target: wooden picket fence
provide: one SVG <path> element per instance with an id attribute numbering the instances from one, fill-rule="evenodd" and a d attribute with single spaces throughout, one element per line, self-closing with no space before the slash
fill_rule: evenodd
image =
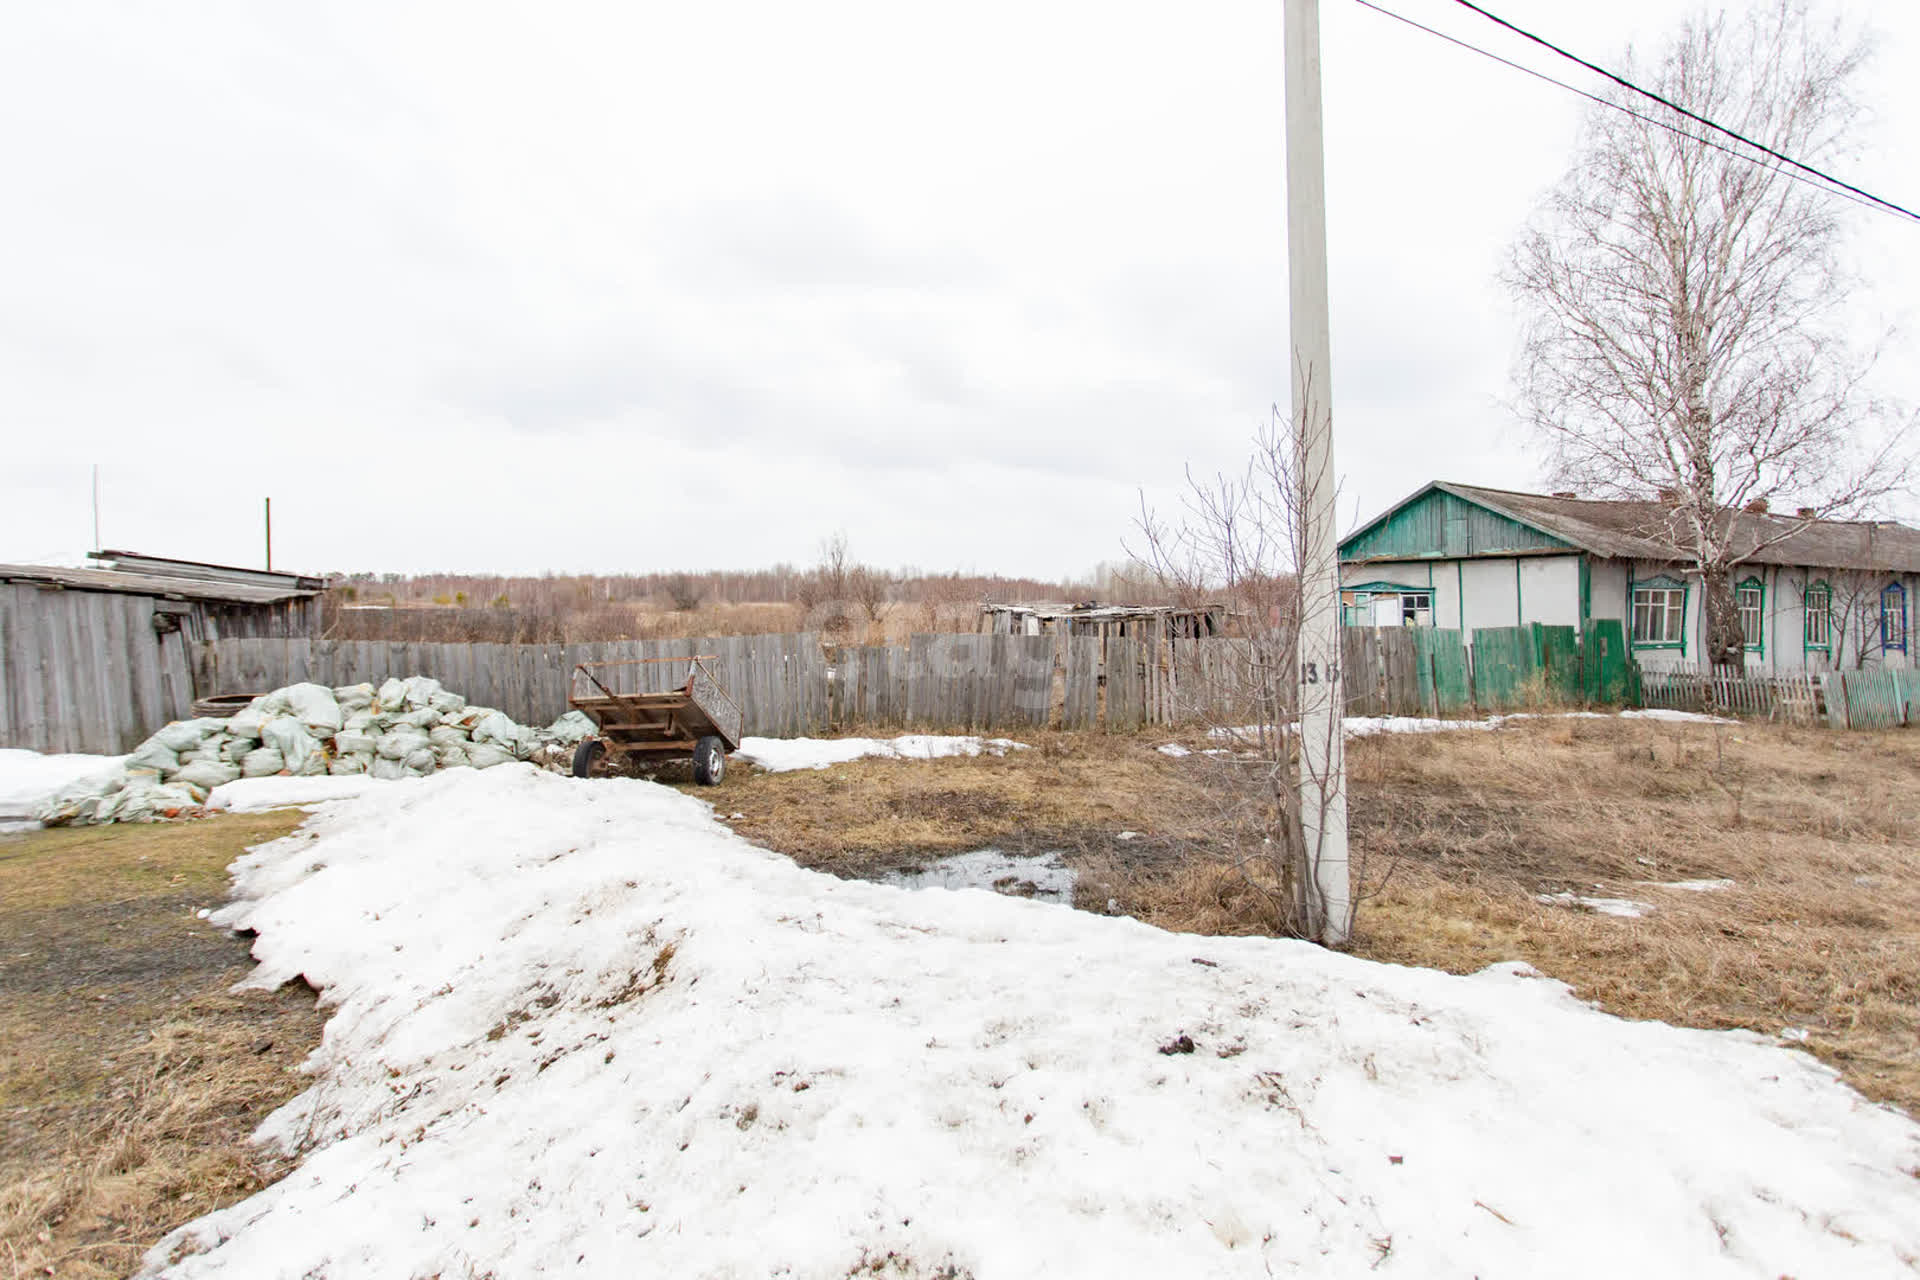
<path id="1" fill-rule="evenodd" d="M 307 679 L 332 686 L 415 675 L 433 676 L 474 703 L 498 708 L 522 723 L 547 724 L 566 710 L 569 677 L 576 663 L 715 654 L 714 672 L 742 708 L 746 733 L 764 736 L 811 735 L 857 728 L 995 733 L 1045 727 L 1123 732 L 1202 721 L 1238 724 L 1288 712 L 1294 673 L 1273 669 L 1281 646 L 1261 650 L 1245 639 L 1148 641 L 1092 636 L 914 635 L 907 645 L 823 648 L 817 635 L 804 633 L 563 645 L 228 638 L 182 648 L 173 690 L 135 670 L 130 684 L 72 647 L 46 649 L 33 686 L 94 688 L 98 696 L 34 702 L 11 689 L 0 710 L 0 746 L 127 751 L 191 699 L 217 693 L 258 693 Z M 1460 632 L 1433 628 L 1345 628 L 1342 649 L 1348 715 L 1450 716 L 1571 703 L 1728 710 L 1742 715 L 1855 728 L 1885 728 L 1915 723 L 1920 673 L 1891 671 L 1759 676 L 1681 667 L 1641 671 L 1632 664 L 1617 623 L 1606 623 L 1576 640 L 1571 628 L 1526 627 L 1475 631 L 1470 646 Z"/>
<path id="2" fill-rule="evenodd" d="M 1640 702 L 1643 707 L 1702 713 L 1710 712 L 1808 724 L 1818 721 L 1823 703 L 1821 684 L 1823 677 L 1812 672 L 1766 675 L 1748 674 L 1737 669 L 1684 663 L 1642 670 L 1640 677 Z"/>

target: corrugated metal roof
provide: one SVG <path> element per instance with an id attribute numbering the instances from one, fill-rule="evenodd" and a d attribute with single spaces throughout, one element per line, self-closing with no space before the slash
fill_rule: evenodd
<path id="1" fill-rule="evenodd" d="M 1431 490 L 1440 490 L 1527 525 L 1602 557 L 1680 562 L 1688 559 L 1669 524 L 1674 512 L 1662 502 L 1569 498 L 1435 481 L 1346 539 L 1343 547 Z M 1889 521 L 1807 520 L 1778 514 L 1726 511 L 1721 518 L 1731 522 L 1734 552 L 1746 562 L 1879 572 L 1920 573 L 1920 530 Z"/>
<path id="2" fill-rule="evenodd" d="M 30 583 L 70 589 L 156 596 L 160 598 L 242 604 L 273 604 L 292 599 L 305 599 L 319 594 L 319 589 L 289 586 L 270 586 L 200 580 L 124 570 L 0 564 L 0 581 Z"/>

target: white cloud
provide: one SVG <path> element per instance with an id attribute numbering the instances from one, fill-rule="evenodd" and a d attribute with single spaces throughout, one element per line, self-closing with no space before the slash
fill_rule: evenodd
<path id="1" fill-rule="evenodd" d="M 276 499 L 276 560 L 313 568 L 637 569 L 804 560 L 834 527 L 874 560 L 1062 575 L 1114 556 L 1143 487 L 1165 503 L 1185 467 L 1230 468 L 1286 383 L 1279 5 L 978 5 L 937 12 L 887 4 L 226 7 L 127 11 L 79 0 L 22 13 L 0 57 L 0 144 L 15 197 L 0 206 L 0 408 L 11 464 L 0 482 L 0 559 L 74 553 L 89 540 L 87 464 L 103 465 L 104 541 L 170 554 L 253 561 L 261 495 Z M 1514 326 L 1493 276 L 1504 247 L 1569 155 L 1578 102 L 1338 0 L 1324 0 L 1338 451 L 1348 505 L 1369 513 L 1433 476 L 1524 485 L 1533 472 L 1501 409 Z M 1884 0 L 1879 148 L 1858 162 L 1870 185 L 1913 172 L 1920 119 L 1896 72 L 1920 38 L 1920 19 Z M 1511 16 L 1598 54 L 1657 37 L 1672 13 L 1652 0 L 1575 13 L 1545 0 L 1508 0 Z M 1882 287 L 1862 308 L 1891 315 L 1920 275 L 1913 231 L 1866 219 L 1863 245 Z M 1438 0 L 1402 0 L 1406 12 L 1514 53 L 1493 28 Z"/>

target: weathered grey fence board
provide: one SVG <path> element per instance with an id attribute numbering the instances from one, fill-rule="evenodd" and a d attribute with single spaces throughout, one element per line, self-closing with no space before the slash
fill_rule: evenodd
<path id="1" fill-rule="evenodd" d="M 1105 727 L 1110 731 L 1133 731 L 1141 726 L 1145 710 L 1143 673 L 1139 658 L 1139 643 L 1130 639 L 1115 637 L 1108 639 L 1106 648 L 1105 713 Z"/>
<path id="2" fill-rule="evenodd" d="M 1050 723 L 1054 645 L 1051 636 L 1009 636 L 1014 669 L 1010 723 L 1033 727 L 1045 727 Z"/>

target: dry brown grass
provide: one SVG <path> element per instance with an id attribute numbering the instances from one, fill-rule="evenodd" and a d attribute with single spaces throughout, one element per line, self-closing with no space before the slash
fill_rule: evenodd
<path id="1" fill-rule="evenodd" d="M 1807 1029 L 1809 1046 L 1866 1094 L 1920 1112 L 1920 737 L 1747 725 L 1724 728 L 1642 721 L 1552 718 L 1497 730 L 1356 739 L 1351 750 L 1354 847 L 1364 862 L 1365 897 L 1352 950 L 1368 958 L 1468 972 L 1500 960 L 1523 959 L 1617 1014 L 1711 1028 Z M 866 761 L 818 772 L 731 775 L 719 803 L 743 835 L 825 870 L 860 875 L 986 844 L 1013 851 L 1064 850 L 1081 872 L 1080 905 L 1118 909 L 1170 929 L 1208 933 L 1272 933 L 1278 921 L 1267 878 L 1235 863 L 1210 819 L 1209 782 L 1234 778 L 1236 766 L 1194 756 L 1172 761 L 1150 749 L 1162 739 L 1045 734 L 1034 751 L 993 759 L 926 762 Z M 1636 899 L 1656 908 L 1642 919 L 1622 919 L 1538 902 L 1539 893 Z M 1645 882 L 1731 878 L 1733 889 L 1703 893 L 1659 888 Z"/>
<path id="2" fill-rule="evenodd" d="M 993 846 L 1008 851 L 1070 849 L 1091 857 L 1115 843 L 1122 830 L 1140 834 L 1122 845 L 1138 859 L 1208 838 L 1194 816 L 1193 776 L 1131 738 L 1049 732 L 1021 735 L 1030 748 L 1000 756 L 958 757 L 932 762 L 869 758 L 825 769 L 771 774 L 743 768 L 729 773 L 721 792 L 688 787 L 689 792 L 714 803 L 720 814 L 743 813 L 729 824 L 747 838 L 790 855 L 802 864 L 842 875 L 863 876 L 922 862 L 929 856 Z"/>
<path id="3" fill-rule="evenodd" d="M 164 825 L 52 831 L 0 842 L 0 1103 L 0 1276 L 118 1276 L 131 1271 L 141 1253 L 168 1228 L 262 1187 L 278 1170 L 244 1140 L 262 1116 L 302 1087 L 294 1068 L 317 1041 L 321 1021 L 306 990 L 238 995 L 228 990 L 249 968 L 246 944 L 206 925 L 194 913 L 225 896 L 224 867 L 246 846 L 287 832 L 299 815 L 276 814 Z"/>

